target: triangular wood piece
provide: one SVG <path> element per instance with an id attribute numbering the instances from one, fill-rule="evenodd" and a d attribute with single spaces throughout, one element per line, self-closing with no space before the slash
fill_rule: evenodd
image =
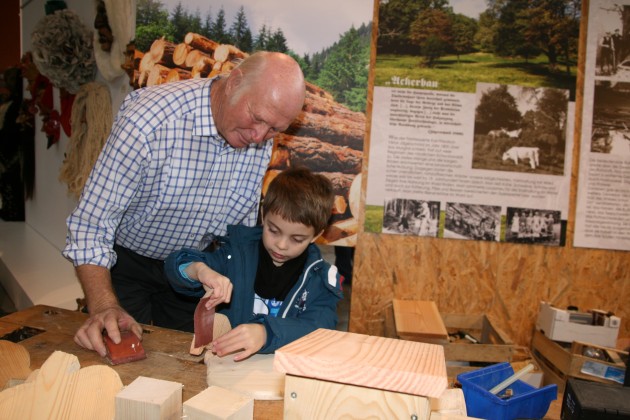
<path id="1" fill-rule="evenodd" d="M 274 368 L 278 371 L 293 375 L 353 385 L 430 397 L 439 397 L 448 386 L 443 346 L 439 345 L 323 329 L 319 329 L 275 351 Z"/>

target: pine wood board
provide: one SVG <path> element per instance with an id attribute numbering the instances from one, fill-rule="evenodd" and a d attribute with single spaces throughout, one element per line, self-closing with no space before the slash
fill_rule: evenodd
<path id="1" fill-rule="evenodd" d="M 206 351 L 205 360 L 207 368 L 207 376 L 208 386 L 217 386 L 246 395 L 256 400 L 282 400 L 284 396 L 285 374 L 273 369 L 274 354 L 255 354 L 242 361 L 235 362 L 232 355 L 220 357 Z"/>
<path id="2" fill-rule="evenodd" d="M 417 341 L 432 340 L 427 342 L 445 343 L 448 342 L 448 332 L 435 302 L 431 301 L 409 300 L 393 299 L 394 316 L 398 335 L 404 339 L 417 339 Z"/>
<path id="3" fill-rule="evenodd" d="M 122 389 L 123 385 L 118 374 L 110 367 L 102 365 L 95 365 L 81 368 L 77 357 L 61 351 L 55 351 L 36 373 L 32 379 L 22 384 L 6 389 L 0 393 L 0 411 L 5 418 L 34 419 L 64 419 L 111 419 L 114 415 L 114 400 L 117 393 Z"/>
<path id="4" fill-rule="evenodd" d="M 378 389 L 438 398 L 447 387 L 447 378 L 443 346 L 437 345 L 323 329 L 319 329 L 277 350 L 275 354 L 274 367 L 278 371 L 293 375 Z"/>
<path id="5" fill-rule="evenodd" d="M 8 341 L 0 340 L 0 389 L 4 388 L 9 381 L 13 379 L 24 380 L 28 377 L 31 372 L 30 365 L 30 356 L 27 349 L 18 344 Z"/>

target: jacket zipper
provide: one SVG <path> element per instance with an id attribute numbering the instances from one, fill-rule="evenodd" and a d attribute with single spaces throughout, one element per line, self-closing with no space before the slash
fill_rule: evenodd
<path id="1" fill-rule="evenodd" d="M 286 308 L 281 317 L 282 318 L 286 318 L 288 312 L 293 304 L 294 301 L 296 297 L 304 285 L 310 270 L 313 266 L 322 261 L 323 261 L 323 259 L 319 259 L 311 264 L 306 270 L 303 275 L 301 284 L 291 298 L 289 304 Z"/>

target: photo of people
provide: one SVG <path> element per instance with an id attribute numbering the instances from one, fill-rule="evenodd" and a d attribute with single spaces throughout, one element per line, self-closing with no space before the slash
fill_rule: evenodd
<path id="1" fill-rule="evenodd" d="M 519 243 L 533 243 L 556 246 L 560 245 L 561 232 L 560 211 L 536 209 L 507 207 L 505 242 Z"/>
<path id="2" fill-rule="evenodd" d="M 385 211 L 382 230 L 383 233 L 389 233 L 407 235 L 437 237 L 440 208 L 440 203 L 435 201 L 400 199 L 392 199 L 385 202 Z"/>
<path id="3" fill-rule="evenodd" d="M 445 223 L 443 237 L 453 239 L 465 239 L 491 241 L 499 241 L 500 237 L 501 206 L 480 205 L 457 203 L 447 203 L 446 208 Z"/>

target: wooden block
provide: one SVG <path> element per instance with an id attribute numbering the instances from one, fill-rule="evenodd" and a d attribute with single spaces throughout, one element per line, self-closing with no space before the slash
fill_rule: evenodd
<path id="1" fill-rule="evenodd" d="M 218 386 L 244 394 L 256 400 L 283 400 L 285 375 L 273 369 L 274 354 L 255 354 L 244 360 L 235 362 L 232 355 L 221 357 L 206 351 L 205 360 L 207 367 L 207 381 L 209 386 Z"/>
<path id="2" fill-rule="evenodd" d="M 447 387 L 447 380 L 443 346 L 437 345 L 323 329 L 319 329 L 275 351 L 274 368 L 279 371 L 296 376 L 307 377 L 348 384 L 424 396 L 439 397 Z M 285 402 L 287 398 L 285 385 Z"/>
<path id="3" fill-rule="evenodd" d="M 254 403 L 253 399 L 243 394 L 231 391 L 227 389 L 216 386 L 211 386 L 185 402 L 183 406 L 183 410 L 184 418 L 188 420 L 249 420 L 253 418 Z"/>
<path id="4" fill-rule="evenodd" d="M 4 390 L 0 394 L 0 417 L 14 419 L 111 419 L 114 415 L 114 400 L 116 395 L 122 387 L 122 383 L 117 373 L 108 366 L 98 365 L 81 368 L 76 356 L 56 350 L 44 363 L 39 370 L 33 371 L 26 382 Z"/>
<path id="5" fill-rule="evenodd" d="M 177 419 L 181 418 L 182 410 L 182 391 L 183 387 L 181 383 L 139 376 L 131 383 L 117 394 L 115 400 L 115 419 L 119 420 L 130 419 L 145 419 L 149 420 L 162 419 Z"/>
<path id="6" fill-rule="evenodd" d="M 439 343 L 448 343 L 448 333 L 442 318 L 435 303 L 431 301 L 405 300 L 393 299 L 394 314 L 397 332 L 400 338 L 412 340 Z"/>
<path id="7" fill-rule="evenodd" d="M 445 415 L 449 415 L 466 416 L 467 414 L 466 404 L 463 391 L 461 388 L 451 388 L 444 391 L 444 393 L 438 398 L 429 398 L 431 411 L 434 412 Z"/>
<path id="8" fill-rule="evenodd" d="M 284 419 L 320 419 L 324 420 L 361 418 L 392 419 L 409 419 L 428 420 L 431 414 L 429 400 L 425 397 L 351 385 L 295 376 L 287 374 L 285 384 Z"/>
<path id="9" fill-rule="evenodd" d="M 10 380 L 25 380 L 31 372 L 30 365 L 30 356 L 26 348 L 18 344 L 4 340 L 0 340 L 0 388 L 4 388 Z"/>

